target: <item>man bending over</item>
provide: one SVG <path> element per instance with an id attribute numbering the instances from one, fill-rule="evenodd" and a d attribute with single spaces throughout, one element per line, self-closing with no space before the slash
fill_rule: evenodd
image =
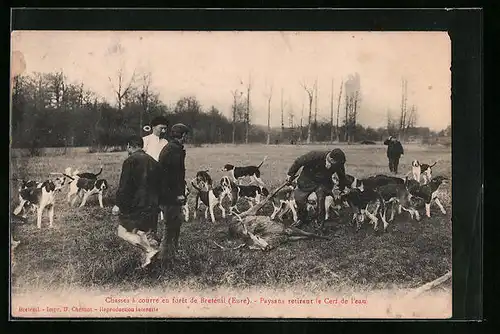
<path id="1" fill-rule="evenodd" d="M 307 218 L 307 198 L 312 192 L 316 192 L 318 203 L 318 222 L 323 229 L 325 216 L 325 198 L 327 193 L 333 189 L 332 174 L 337 173 L 340 182 L 339 187 L 341 191 L 345 188 L 347 181 L 345 175 L 345 166 L 346 158 L 344 152 L 338 148 L 331 151 L 312 151 L 297 158 L 288 171 L 287 182 L 291 182 L 301 167 L 304 167 L 297 181 L 297 187 L 295 190 L 294 195 L 297 206 L 298 221 L 296 222 L 298 226 L 304 224 Z"/>

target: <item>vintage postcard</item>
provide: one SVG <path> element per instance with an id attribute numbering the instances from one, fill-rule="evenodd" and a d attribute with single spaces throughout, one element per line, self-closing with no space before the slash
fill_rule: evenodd
<path id="1" fill-rule="evenodd" d="M 10 292 L 11 316 L 18 318 L 319 318 L 323 319 L 364 318 L 421 318 L 448 319 L 452 317 L 451 130 L 451 44 L 447 32 L 161 31 L 13 31 L 11 37 L 11 153 L 10 157 L 11 253 Z"/>

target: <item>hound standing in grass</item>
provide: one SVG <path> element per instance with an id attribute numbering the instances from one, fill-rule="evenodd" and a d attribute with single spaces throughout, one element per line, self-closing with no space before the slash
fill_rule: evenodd
<path id="1" fill-rule="evenodd" d="M 422 177 L 423 181 L 423 185 L 429 183 L 432 178 L 432 167 L 436 166 L 437 161 L 432 164 L 432 165 L 420 163 L 418 160 L 414 160 L 413 162 L 412 160 L 412 168 L 411 172 L 413 176 L 414 180 L 418 181 L 420 183 Z"/>
<path id="2" fill-rule="evenodd" d="M 143 268 L 150 264 L 152 259 L 158 252 L 158 242 L 152 237 L 157 228 L 157 219 L 159 210 L 158 203 L 159 196 L 158 175 L 158 165 L 156 161 L 142 150 L 143 145 L 143 141 L 141 137 L 135 136 L 130 138 L 127 144 L 127 149 L 129 153 L 129 157 L 124 161 L 122 168 L 119 185 L 116 195 L 116 204 L 113 208 L 113 215 L 119 215 L 118 236 L 124 240 L 140 249 L 144 257 L 141 266 Z"/>
<path id="3" fill-rule="evenodd" d="M 18 206 L 14 211 L 14 215 L 19 215 L 27 204 L 35 207 L 37 212 L 37 227 L 41 230 L 42 216 L 44 211 L 47 210 L 49 218 L 49 226 L 53 228 L 55 196 L 55 192 L 61 190 L 65 183 L 65 177 L 59 177 L 53 180 L 47 180 L 40 184 L 38 183 L 33 183 L 31 187 L 22 188 L 19 193 L 19 200 L 20 202 Z"/>
<path id="4" fill-rule="evenodd" d="M 261 176 L 260 167 L 263 165 L 267 158 L 267 156 L 265 156 L 261 163 L 257 166 L 235 166 L 231 164 L 227 164 L 223 167 L 222 171 L 229 172 L 233 181 L 234 182 L 239 185 L 242 178 L 246 177 L 250 177 L 254 181 L 261 185 L 263 187 L 265 187 L 265 183 L 262 181 Z"/>

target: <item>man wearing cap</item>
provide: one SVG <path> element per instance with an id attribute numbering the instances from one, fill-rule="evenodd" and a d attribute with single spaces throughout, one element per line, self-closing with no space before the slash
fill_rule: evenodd
<path id="1" fill-rule="evenodd" d="M 143 259 L 142 267 L 147 266 L 158 252 L 158 244 L 151 233 L 156 230 L 159 207 L 158 163 L 150 156 L 143 151 L 143 139 L 139 136 L 131 136 L 127 142 L 127 149 L 129 156 L 123 163 L 121 174 L 118 187 L 116 194 L 116 204 L 112 210 L 113 215 L 119 215 L 118 236 L 133 245 L 138 247 L 142 251 Z"/>
<path id="2" fill-rule="evenodd" d="M 168 125 L 168 120 L 163 116 L 159 116 L 152 119 L 150 126 L 152 130 L 152 134 L 143 137 L 144 145 L 143 150 L 157 161 L 159 160 L 159 155 L 164 146 L 169 142 L 163 137 L 166 132 Z"/>
<path id="3" fill-rule="evenodd" d="M 295 189 L 294 196 L 297 207 L 298 220 L 297 225 L 305 223 L 307 216 L 307 211 L 306 206 L 308 197 L 312 192 L 316 192 L 318 203 L 318 223 L 323 227 L 325 216 L 325 198 L 327 193 L 333 189 L 333 185 L 332 174 L 337 173 L 340 182 L 339 187 L 341 191 L 346 187 L 347 181 L 345 175 L 345 166 L 346 158 L 344 152 L 338 148 L 331 151 L 312 151 L 301 156 L 296 159 L 290 168 L 287 174 L 287 182 L 291 182 L 301 167 L 304 167 L 297 181 L 297 188 Z"/>
<path id="4" fill-rule="evenodd" d="M 387 151 L 387 155 L 389 162 L 389 167 L 391 173 L 392 171 L 395 175 L 396 174 L 398 173 L 398 169 L 399 161 L 401 155 L 404 155 L 404 150 L 401 144 L 395 137 L 391 136 L 386 140 L 384 141 L 384 145 L 388 145 Z"/>
<path id="5" fill-rule="evenodd" d="M 162 150 L 159 156 L 159 163 L 161 178 L 160 208 L 163 213 L 165 220 L 164 236 L 163 236 L 160 247 L 160 257 L 163 261 L 167 259 L 173 260 L 178 247 L 181 224 L 183 220 L 181 207 L 186 203 L 185 192 L 185 157 L 186 153 L 183 145 L 186 142 L 189 129 L 186 125 L 179 123 L 172 126 L 170 133 L 171 133 L 168 144 Z"/>

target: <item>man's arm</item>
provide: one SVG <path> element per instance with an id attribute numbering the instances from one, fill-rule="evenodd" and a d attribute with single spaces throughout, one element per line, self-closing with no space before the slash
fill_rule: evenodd
<path id="1" fill-rule="evenodd" d="M 133 164 L 131 159 L 126 159 L 123 164 L 118 188 L 116 194 L 116 204 L 121 210 L 128 208 L 130 196 L 133 192 L 133 183 L 132 179 L 133 169 Z"/>
<path id="2" fill-rule="evenodd" d="M 336 172 L 338 177 L 339 177 L 339 188 L 342 192 L 348 184 L 345 171 L 345 165 L 343 164 L 340 166 L 339 166 Z"/>
<path id="3" fill-rule="evenodd" d="M 313 151 L 310 152 L 305 154 L 297 158 L 292 165 L 289 170 L 287 174 L 287 175 L 291 177 L 295 176 L 299 169 L 309 163 L 317 159 L 317 152 Z"/>
<path id="4" fill-rule="evenodd" d="M 390 141 L 389 139 L 386 139 L 383 144 L 385 145 L 389 145 Z"/>
<path id="5" fill-rule="evenodd" d="M 402 144 L 399 142 L 400 153 L 403 155 L 404 155 L 404 150 Z"/>

